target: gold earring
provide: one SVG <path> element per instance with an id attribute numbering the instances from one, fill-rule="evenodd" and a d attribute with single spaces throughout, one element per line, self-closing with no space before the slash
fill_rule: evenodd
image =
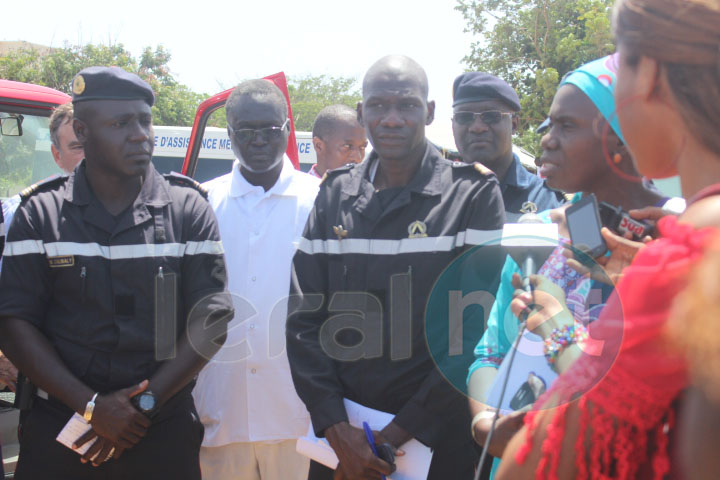
<path id="1" fill-rule="evenodd" d="M 615 153 L 613 157 L 613 162 L 616 164 L 620 164 L 622 161 L 622 155 L 619 153 Z"/>

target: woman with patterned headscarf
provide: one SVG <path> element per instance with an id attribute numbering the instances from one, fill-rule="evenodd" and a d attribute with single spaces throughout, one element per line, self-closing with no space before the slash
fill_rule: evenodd
<path id="1" fill-rule="evenodd" d="M 639 209 L 650 206 L 663 206 L 668 200 L 644 181 L 635 168 L 625 145 L 617 118 L 613 93 L 616 83 L 617 55 L 610 55 L 586 64 L 567 74 L 563 79 L 554 98 L 542 141 L 543 154 L 536 162 L 550 187 L 568 192 L 580 192 L 571 203 L 577 202 L 583 194 L 594 194 L 598 199 L 627 210 Z M 493 422 L 494 412 L 487 395 L 496 384 L 500 365 L 518 334 L 518 320 L 509 308 L 514 293 L 513 278 L 521 270 L 513 259 L 508 257 L 502 272 L 500 285 L 483 336 L 475 348 L 475 360 L 469 369 L 468 380 L 473 436 L 480 445 L 484 445 Z M 575 321 L 585 326 L 598 317 L 613 286 L 586 278 L 569 266 L 561 245 L 550 256 L 538 272 L 561 289 Z M 509 438 L 522 426 L 522 413 L 514 413 L 498 419 L 489 450 L 491 456 L 500 457 Z M 557 223 L 562 243 L 569 242 L 565 213 L 567 205 L 538 214 L 543 221 Z M 544 356 L 521 352 L 519 356 L 531 356 L 530 363 L 547 361 Z M 572 362 L 565 355 L 562 361 L 553 367 L 559 372 Z M 500 461 L 496 460 L 493 468 L 495 472 Z M 513 392 L 507 392 L 506 398 L 513 397 Z"/>
<path id="2" fill-rule="evenodd" d="M 711 239 L 720 226 L 720 60 L 720 2 L 716 0 L 618 0 L 614 22 L 619 54 L 615 95 L 620 125 L 639 172 L 654 179 L 678 175 L 689 207 L 680 218 L 666 217 L 657 224 L 661 237 L 642 248 L 624 274 L 598 320 L 590 326 L 589 337 L 603 342 L 604 350 L 617 354 L 592 356 L 582 353 L 583 337 L 575 334 L 553 339 L 546 345 L 558 359 L 570 353 L 580 357 L 536 404 L 543 406 L 527 415 L 523 429 L 508 443 L 498 477 L 502 479 L 677 479 L 677 463 L 671 461 L 670 448 L 676 437 L 676 412 L 689 382 L 685 357 L 668 343 L 665 332 L 675 296 L 687 286 L 689 272 L 701 263 Z M 528 327 L 553 332 L 565 329 L 562 294 L 547 287 L 547 283 L 535 276 L 535 297 L 520 292 L 512 302 L 514 313 L 528 312 Z M 556 308 L 554 317 L 545 314 L 538 306 Z"/>

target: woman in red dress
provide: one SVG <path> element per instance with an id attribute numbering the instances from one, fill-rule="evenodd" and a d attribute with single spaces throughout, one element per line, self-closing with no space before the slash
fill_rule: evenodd
<path id="1" fill-rule="evenodd" d="M 687 284 L 689 271 L 702 259 L 713 233 L 720 227 L 720 26 L 720 0 L 619 0 L 616 6 L 614 25 L 620 53 L 615 94 L 621 127 L 640 173 L 655 179 L 680 174 L 684 197 L 690 199 L 687 211 L 679 218 L 663 218 L 658 225 L 661 237 L 642 248 L 624 273 L 600 318 L 585 332 L 573 325 L 571 316 L 563 314 L 564 297 L 540 277 L 534 277 L 535 297 L 519 292 L 513 303 L 514 313 L 529 312 L 528 327 L 548 340 L 548 356 L 562 375 L 538 403 L 544 407 L 527 415 L 524 428 L 509 442 L 497 479 L 658 479 L 678 477 L 670 452 L 675 432 L 675 413 L 689 381 L 685 357 L 671 348 L 664 333 L 674 298 Z M 584 350 L 588 333 L 594 348 Z M 529 310 L 532 303 L 544 308 Z"/>
<path id="2" fill-rule="evenodd" d="M 674 302 L 667 333 L 671 341 L 684 351 L 688 360 L 693 387 L 684 395 L 681 415 L 679 415 L 678 450 L 681 465 L 687 478 L 695 480 L 717 480 L 720 476 L 720 459 L 717 448 L 720 443 L 720 330 L 717 325 L 720 312 L 720 235 L 716 235 L 698 267 L 694 269 L 689 284 Z"/>

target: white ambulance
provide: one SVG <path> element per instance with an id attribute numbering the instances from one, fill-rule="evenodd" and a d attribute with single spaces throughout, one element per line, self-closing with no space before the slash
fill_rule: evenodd
<path id="1" fill-rule="evenodd" d="M 234 158 L 227 132 L 225 128 L 206 127 L 203 134 L 198 158 L 199 162 L 194 178 L 201 183 L 230 172 Z M 172 171 L 181 172 L 190 141 L 192 127 L 165 126 L 154 126 L 155 146 L 153 156 L 153 163 L 160 173 L 168 173 Z M 295 131 L 301 170 L 307 172 L 316 162 L 316 156 L 312 142 L 312 133 Z"/>

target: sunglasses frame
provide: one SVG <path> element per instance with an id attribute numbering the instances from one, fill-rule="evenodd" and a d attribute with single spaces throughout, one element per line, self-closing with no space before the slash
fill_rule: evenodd
<path id="1" fill-rule="evenodd" d="M 480 118 L 485 125 L 495 125 L 501 122 L 503 117 L 507 116 L 511 116 L 514 114 L 511 112 L 505 112 L 497 110 L 487 110 L 489 111 L 477 112 L 461 111 L 453 113 L 452 121 L 457 123 L 459 125 L 467 126 L 471 125 L 475 122 L 477 118 Z M 472 120 L 468 122 L 462 122 L 457 120 L 456 117 L 459 114 L 472 114 Z M 500 115 L 497 121 L 489 122 L 483 117 L 487 114 L 496 114 L 496 113 Z"/>
<path id="2" fill-rule="evenodd" d="M 290 121 L 289 116 L 281 126 L 273 126 L 256 129 L 248 128 L 234 129 L 228 125 L 229 130 L 232 132 L 234 139 L 241 143 L 247 143 L 253 141 L 258 133 L 265 141 L 269 141 L 278 138 Z M 238 138 L 238 132 L 243 132 L 243 136 L 247 131 L 248 138 L 244 139 Z"/>

